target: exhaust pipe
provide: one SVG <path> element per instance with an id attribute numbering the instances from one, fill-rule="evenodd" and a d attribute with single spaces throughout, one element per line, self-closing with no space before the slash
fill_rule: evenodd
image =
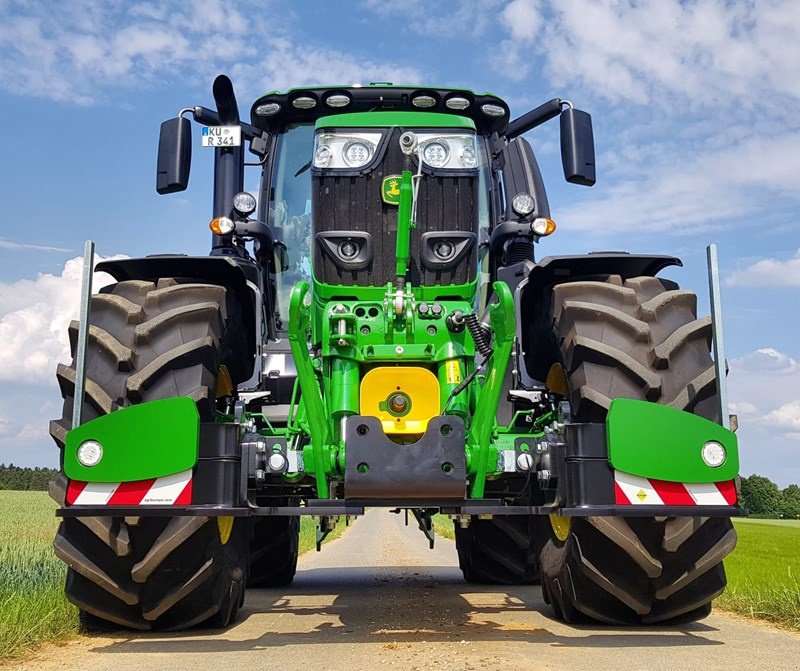
<path id="1" fill-rule="evenodd" d="M 215 148 L 213 217 L 231 217 L 233 197 L 244 189 L 244 163 L 243 146 L 235 147 Z M 239 125 L 240 121 L 238 107 L 232 82 L 226 75 L 218 75 L 214 81 L 212 89 L 221 125 Z M 234 253 L 230 235 L 221 235 L 212 234 L 212 255 L 230 254 Z"/>

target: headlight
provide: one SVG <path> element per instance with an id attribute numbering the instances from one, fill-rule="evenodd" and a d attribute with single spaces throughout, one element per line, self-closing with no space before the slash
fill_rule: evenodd
<path id="1" fill-rule="evenodd" d="M 232 203 L 235 210 L 244 216 L 247 216 L 254 212 L 257 204 L 254 196 L 247 192 L 238 192 L 233 198 Z"/>
<path id="2" fill-rule="evenodd" d="M 84 442 L 78 447 L 77 456 L 79 463 L 86 467 L 92 467 L 96 465 L 101 461 L 103 454 L 103 449 L 100 443 L 96 441 L 89 440 Z"/>
<path id="3" fill-rule="evenodd" d="M 471 102 L 467 99 L 462 97 L 451 97 L 446 100 L 445 104 L 449 109 L 458 110 L 463 110 L 468 108 Z"/>
<path id="4" fill-rule="evenodd" d="M 328 132 L 316 133 L 313 163 L 314 168 L 347 169 L 360 168 L 369 164 L 374 158 L 376 149 L 382 136 L 381 132 Z"/>
<path id="5" fill-rule="evenodd" d="M 256 114 L 260 116 L 270 116 L 276 114 L 281 108 L 280 104 L 273 102 L 269 103 L 263 104 L 256 107 Z"/>
<path id="6" fill-rule="evenodd" d="M 329 146 L 323 145 L 315 150 L 314 161 L 314 165 L 317 167 L 327 167 L 330 163 L 333 157 L 333 154 Z"/>
<path id="7" fill-rule="evenodd" d="M 317 103 L 315 99 L 311 97 L 307 96 L 300 96 L 292 101 L 292 105 L 296 108 L 301 109 L 311 109 L 315 107 Z"/>
<path id="8" fill-rule="evenodd" d="M 505 114 L 505 110 L 502 106 L 495 104 L 488 103 L 481 106 L 481 111 L 488 116 L 495 117 L 500 117 Z"/>
<path id="9" fill-rule="evenodd" d="M 527 216 L 533 212 L 535 205 L 534 200 L 530 194 L 526 193 L 518 193 L 512 200 L 512 208 L 519 216 Z"/>
<path id="10" fill-rule="evenodd" d="M 474 148 L 470 146 L 465 146 L 462 150 L 460 158 L 460 162 L 463 167 L 468 168 L 473 168 L 477 167 L 477 157 Z"/>
<path id="11" fill-rule="evenodd" d="M 418 95 L 411 100 L 413 106 L 420 108 L 427 108 L 432 107 L 436 105 L 436 99 L 431 96 L 425 95 Z"/>
<path id="12" fill-rule="evenodd" d="M 427 131 L 418 131 L 417 135 L 420 155 L 424 163 L 435 169 L 473 169 L 477 167 L 477 152 L 475 136 L 471 134 L 444 134 Z"/>
<path id="13" fill-rule="evenodd" d="M 374 145 L 362 139 L 351 139 L 345 146 L 343 152 L 345 162 L 352 167 L 360 167 L 369 163 L 374 153 Z"/>
<path id="14" fill-rule="evenodd" d="M 344 107 L 350 104 L 350 100 L 349 96 L 342 94 L 335 94 L 329 96 L 326 100 L 326 104 L 331 107 L 336 108 Z"/>
<path id="15" fill-rule="evenodd" d="M 449 159 L 450 153 L 449 146 L 446 140 L 440 139 L 435 139 L 429 141 L 422 146 L 422 154 L 424 162 L 435 168 L 440 168 L 445 166 Z"/>
<path id="16" fill-rule="evenodd" d="M 701 454 L 703 461 L 709 466 L 715 468 L 723 465 L 727 457 L 726 449 L 722 444 L 716 441 L 708 441 L 702 446 Z"/>

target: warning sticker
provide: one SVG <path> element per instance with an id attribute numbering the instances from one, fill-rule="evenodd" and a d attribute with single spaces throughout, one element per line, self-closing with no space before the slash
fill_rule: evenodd
<path id="1" fill-rule="evenodd" d="M 449 360 L 445 362 L 445 366 L 446 384 L 459 384 L 462 380 L 459 362 L 456 360 Z"/>

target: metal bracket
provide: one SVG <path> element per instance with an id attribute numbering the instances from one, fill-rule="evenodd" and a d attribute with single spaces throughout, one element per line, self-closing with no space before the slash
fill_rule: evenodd
<path id="1" fill-rule="evenodd" d="M 730 420 L 727 390 L 726 365 L 724 350 L 724 336 L 723 331 L 719 271 L 717 249 L 716 244 L 712 244 L 707 247 L 707 258 L 713 342 L 713 347 L 718 406 L 721 425 L 730 430 Z"/>
<path id="2" fill-rule="evenodd" d="M 87 240 L 85 244 L 83 262 L 81 293 L 78 336 L 76 346 L 75 361 L 76 367 L 73 399 L 72 430 L 82 423 L 82 413 L 85 390 L 85 378 L 86 354 L 88 339 L 90 311 L 90 301 L 92 290 L 92 279 L 94 254 L 95 246 L 93 241 Z"/>

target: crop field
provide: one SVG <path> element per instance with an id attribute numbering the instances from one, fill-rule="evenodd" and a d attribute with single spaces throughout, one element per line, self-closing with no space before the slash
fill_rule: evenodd
<path id="1" fill-rule="evenodd" d="M 0 659 L 11 657 L 38 643 L 63 639 L 75 634 L 78 630 L 77 610 L 62 595 L 66 566 L 54 556 L 52 543 L 58 524 L 54 515 L 55 505 L 46 492 L 0 491 Z M 315 522 L 305 517 L 301 526 L 300 553 L 315 547 Z M 340 524 L 329 538 L 341 534 L 344 527 Z"/>

